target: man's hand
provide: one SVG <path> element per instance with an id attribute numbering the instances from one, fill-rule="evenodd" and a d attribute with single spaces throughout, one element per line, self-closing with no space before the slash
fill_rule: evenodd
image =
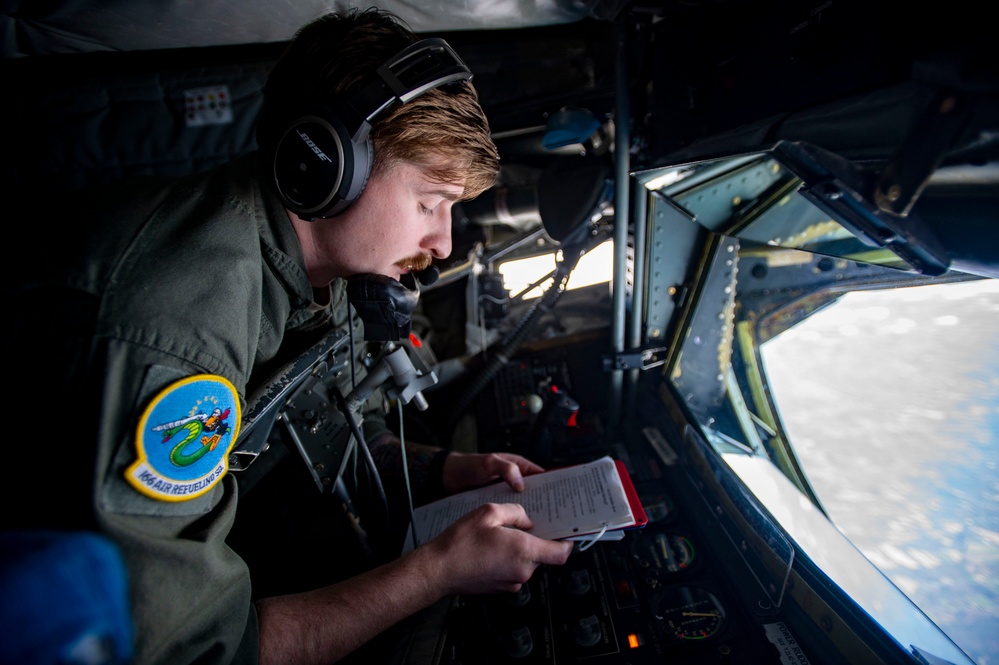
<path id="1" fill-rule="evenodd" d="M 545 471 L 542 467 L 519 455 L 506 453 L 472 454 L 453 452 L 446 457 L 443 469 L 443 486 L 449 494 L 485 485 L 499 479 L 503 479 L 516 491 L 524 491 L 523 477 Z"/>
<path id="2" fill-rule="evenodd" d="M 332 662 L 344 656 L 392 625 L 448 595 L 511 592 L 519 591 L 540 565 L 564 565 L 573 550 L 573 542 L 541 539 L 524 531 L 534 526 L 521 504 L 484 504 L 465 515 L 436 537 L 402 557 L 337 584 L 310 591 L 258 600 L 256 604 L 260 635 L 260 662 Z M 541 467 L 514 454 L 449 454 L 444 467 L 466 481 L 457 487 L 469 487 L 502 478 L 513 486 L 525 476 L 542 471 Z"/>
<path id="3" fill-rule="evenodd" d="M 414 552 L 417 557 L 427 557 L 434 562 L 435 577 L 446 585 L 445 594 L 470 594 L 518 591 L 540 564 L 560 565 L 565 563 L 573 549 L 573 542 L 541 539 L 523 531 L 534 526 L 523 507 L 517 504 L 486 504 L 472 511 L 457 521 L 436 537 Z"/>

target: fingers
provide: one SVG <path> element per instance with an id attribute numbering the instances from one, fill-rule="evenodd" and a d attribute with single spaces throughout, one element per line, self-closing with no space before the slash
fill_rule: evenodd
<path id="1" fill-rule="evenodd" d="M 522 471 L 520 467 L 514 462 L 510 461 L 506 461 L 503 465 L 501 472 L 501 477 L 517 492 L 522 492 L 525 488 Z"/>
<path id="2" fill-rule="evenodd" d="M 480 507 L 472 513 L 483 513 L 483 519 L 491 526 L 511 527 L 526 531 L 535 526 L 522 505 L 513 503 L 504 503 L 500 504 L 492 503 Z M 479 519 L 474 514 L 470 519 Z"/>
<path id="3" fill-rule="evenodd" d="M 542 472 L 545 470 L 542 466 L 528 459 L 521 456 L 512 454 L 499 453 L 504 457 L 516 463 L 524 475 L 531 475 Z"/>
<path id="4" fill-rule="evenodd" d="M 439 578 L 449 593 L 487 593 L 517 589 L 533 575 L 538 566 L 545 564 L 556 565 L 565 564 L 572 551 L 573 543 L 565 541 L 553 541 L 539 538 L 527 532 L 533 524 L 521 504 L 493 504 L 482 505 L 464 516 L 435 538 L 416 550 L 437 566 L 444 566 Z"/>
<path id="5" fill-rule="evenodd" d="M 535 558 L 535 562 L 539 564 L 557 565 L 561 565 L 565 563 L 572 552 L 574 547 L 573 541 L 542 541 L 543 545 Z"/>
<path id="6" fill-rule="evenodd" d="M 509 484 L 514 490 L 519 492 L 524 490 L 523 476 L 532 475 L 544 471 L 543 467 L 521 456 L 507 453 L 496 453 L 495 456 L 498 460 L 500 465 L 499 476 Z"/>
<path id="7" fill-rule="evenodd" d="M 479 508 L 485 515 L 484 519 L 497 526 L 512 527 L 524 530 L 529 529 L 534 525 L 521 504 L 488 504 Z M 574 544 L 570 541 L 555 541 L 547 540 L 526 534 L 532 539 L 529 560 L 537 564 L 563 565 L 573 550 Z"/>
<path id="8" fill-rule="evenodd" d="M 443 475 L 444 488 L 450 493 L 487 484 L 498 479 L 505 481 L 515 491 L 524 491 L 523 477 L 544 471 L 542 467 L 518 455 L 507 453 L 491 453 L 485 454 L 452 452 L 445 460 Z"/>

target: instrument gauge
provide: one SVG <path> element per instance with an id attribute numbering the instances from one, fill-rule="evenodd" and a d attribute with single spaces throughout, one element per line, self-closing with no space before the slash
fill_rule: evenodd
<path id="1" fill-rule="evenodd" d="M 687 537 L 679 533 L 661 532 L 652 532 L 641 536 L 633 546 L 632 553 L 640 572 L 653 573 L 658 577 L 669 576 L 688 570 L 696 561 L 696 552 L 692 541 Z"/>
<path id="2" fill-rule="evenodd" d="M 673 501 L 668 495 L 661 493 L 654 494 L 642 494 L 641 501 L 650 525 L 666 521 L 672 518 L 675 512 Z"/>
<path id="3" fill-rule="evenodd" d="M 691 641 L 708 640 L 720 634 L 726 626 L 727 620 L 726 611 L 716 596 L 703 587 L 693 585 L 666 587 L 658 594 L 654 602 L 653 612 L 666 634 L 679 641 Z"/>

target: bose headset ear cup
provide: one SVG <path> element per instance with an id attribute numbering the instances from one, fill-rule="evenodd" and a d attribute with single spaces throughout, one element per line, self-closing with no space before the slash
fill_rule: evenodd
<path id="1" fill-rule="evenodd" d="M 302 218 L 311 220 L 333 216 L 345 209 L 359 196 L 369 176 L 373 150 L 366 136 L 361 141 L 354 141 L 336 113 L 327 107 L 311 106 L 287 125 L 274 146 L 272 161 L 273 178 L 278 194 L 287 208 Z"/>
<path id="2" fill-rule="evenodd" d="M 350 98 L 334 100 L 329 106 L 312 104 L 286 116 L 293 118 L 272 134 L 264 127 L 262 136 L 275 138 L 269 161 L 272 168 L 272 181 L 284 205 L 301 218 L 311 220 L 333 216 L 343 211 L 359 197 L 367 182 L 373 160 L 373 147 L 369 137 L 372 121 L 395 104 L 405 103 L 429 90 L 473 77 L 470 70 L 443 39 L 431 38 L 413 43 L 397 53 L 376 71 L 373 79 Z"/>

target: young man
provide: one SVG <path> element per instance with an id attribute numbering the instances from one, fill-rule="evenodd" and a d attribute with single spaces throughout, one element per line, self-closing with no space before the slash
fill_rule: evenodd
<path id="1" fill-rule="evenodd" d="M 376 114 L 369 135 L 373 163 L 360 191 L 316 215 L 290 203 L 275 162 L 286 126 L 315 105 L 343 111 L 342 100 L 365 94 L 378 69 L 417 39 L 388 14 L 370 9 L 329 15 L 301 30 L 268 79 L 259 137 L 262 150 L 210 172 L 176 180 L 135 180 L 74 200 L 63 233 L 41 239 L 24 288 L 8 295 L 8 306 L 18 314 L 6 330 L 5 353 L 24 395 L 44 398 L 58 409 L 58 425 L 38 421 L 34 443 L 15 450 L 11 468 L 28 469 L 42 457 L 50 470 L 26 491 L 4 490 L 4 498 L 21 507 L 9 522 L 11 528 L 93 530 L 113 538 L 125 557 L 131 589 L 137 663 L 234 662 L 326 663 L 342 658 L 401 620 L 451 594 L 516 591 L 541 564 L 564 564 L 572 544 L 541 540 L 525 532 L 532 522 L 518 505 L 495 505 L 477 510 L 409 554 L 332 585 L 263 598 L 251 586 L 250 569 L 226 542 L 237 513 L 238 486 L 225 463 L 248 398 L 279 362 L 335 325 L 353 325 L 346 303 L 346 282 L 364 274 L 388 289 L 450 252 L 450 212 L 453 202 L 474 197 L 493 183 L 499 161 L 473 87 L 463 79 L 434 87 Z M 523 476 L 542 470 L 519 455 L 451 453 L 410 445 L 407 457 L 416 495 L 425 499 L 501 479 L 520 490 Z M 364 420 L 372 454 L 391 475 L 399 460 L 399 441 L 376 419 Z"/>

